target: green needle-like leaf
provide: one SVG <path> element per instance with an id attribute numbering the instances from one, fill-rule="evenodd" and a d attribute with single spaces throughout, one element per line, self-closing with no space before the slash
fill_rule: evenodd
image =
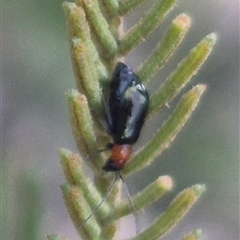
<path id="1" fill-rule="evenodd" d="M 68 181 L 68 175 L 72 176 L 71 177 L 70 180 L 73 179 L 74 181 L 73 180 L 74 185 L 78 185 L 83 193 L 86 200 L 91 207 L 93 209 L 94 209 L 98 206 L 102 199 L 101 195 L 92 183 L 89 178 L 86 174 L 82 165 L 82 162 L 80 158 L 77 154 L 73 154 L 73 153 L 66 149 L 61 149 L 60 152 L 61 159 L 62 165 L 66 166 L 68 170 L 68 174 L 66 177 Z M 110 210 L 110 209 L 106 202 L 104 202 L 101 207 L 96 214 L 99 218 L 104 219 L 109 214 Z"/>
<path id="2" fill-rule="evenodd" d="M 183 14 L 181 14 L 175 19 L 173 21 L 170 27 L 161 41 L 150 56 L 144 63 L 141 67 L 137 74 L 141 81 L 146 82 L 144 81 L 149 81 L 170 57 L 181 42 L 184 37 L 185 36 L 190 25 L 190 19 L 187 15 Z"/>
<path id="3" fill-rule="evenodd" d="M 196 202 L 201 195 L 204 191 L 205 190 L 204 186 L 200 185 L 196 185 L 192 187 L 187 189 L 186 189 L 177 196 L 162 215 L 160 218 L 155 220 L 149 228 L 144 231 L 134 238 L 131 240 L 153 240 L 157 239 L 161 236 L 163 235 L 175 225 L 188 211 Z"/>
<path id="4" fill-rule="evenodd" d="M 105 49 L 105 51 L 109 53 L 110 56 L 113 56 L 117 51 L 117 45 L 116 41 L 109 28 L 109 26 L 106 20 L 100 10 L 97 0 L 82 0 L 80 1 L 76 0 L 76 4 L 80 6 L 83 4 L 84 6 L 85 11 L 87 15 L 87 18 L 95 33 L 98 37 L 100 41 L 103 45 Z"/>
<path id="5" fill-rule="evenodd" d="M 101 61 L 99 57 L 99 55 L 95 46 L 92 40 L 92 39 L 88 22 L 87 23 L 86 17 L 84 11 L 81 7 L 76 6 L 76 4 L 67 2 L 65 2 L 62 4 L 68 23 L 71 27 L 69 27 L 69 34 L 70 42 L 72 45 L 72 40 L 76 38 L 78 38 L 85 43 L 86 47 L 87 46 L 91 56 L 91 58 L 95 65 L 99 80 L 104 80 L 108 78 L 109 76 L 108 72 L 106 68 Z"/>
<path id="6" fill-rule="evenodd" d="M 100 228 L 95 220 L 95 217 L 90 218 L 87 224 L 84 225 L 84 227 L 80 227 L 80 224 L 90 215 L 92 211 L 85 199 L 83 194 L 81 190 L 78 186 L 67 184 L 65 184 L 61 186 L 68 208 L 69 211 L 74 221 L 75 219 L 75 225 L 78 231 L 83 238 L 88 240 L 93 239 L 99 239 Z"/>
<path id="7" fill-rule="evenodd" d="M 130 11 L 135 10 L 133 9 L 141 5 L 145 0 L 119 0 L 119 7 L 118 11 L 119 15 L 123 16 L 130 12 Z"/>
<path id="8" fill-rule="evenodd" d="M 84 157 L 86 157 L 96 151 L 97 147 L 97 143 L 96 134 L 95 130 L 94 123 L 91 116 L 90 111 L 86 97 L 84 95 L 80 94 L 75 90 L 70 90 L 67 94 L 69 109 L 70 120 L 74 137 L 80 152 L 86 156 Z"/>
<path id="9" fill-rule="evenodd" d="M 66 183 L 61 185 L 61 188 L 65 202 L 65 204 L 67 208 L 69 214 L 75 226 L 78 226 L 81 221 L 81 217 L 80 219 L 79 216 L 76 210 L 75 209 L 73 202 L 71 199 L 70 194 L 70 190 L 72 185 L 68 183 Z"/>
<path id="10" fill-rule="evenodd" d="M 160 198 L 164 195 L 171 190 L 173 184 L 172 179 L 168 176 L 162 176 L 148 186 L 140 192 L 135 196 L 131 197 L 135 211 L 137 211 L 141 209 L 146 207 Z M 132 209 L 128 199 L 126 199 L 114 209 L 113 210 L 111 214 L 110 219 L 118 219 L 123 217 L 129 214 L 133 214 Z"/>
<path id="11" fill-rule="evenodd" d="M 167 148 L 187 121 L 196 107 L 199 101 L 201 96 L 206 89 L 206 85 L 198 85 L 184 95 L 171 115 L 166 121 L 161 129 L 157 131 L 156 135 L 153 138 L 148 144 L 138 151 L 132 159 L 126 166 L 122 171 L 124 175 L 132 174 L 138 171 L 144 167 L 150 164 L 163 150 Z"/>
<path id="12" fill-rule="evenodd" d="M 83 84 L 84 89 L 82 89 L 84 94 L 85 92 L 87 96 L 90 104 L 94 109 L 99 109 L 101 112 L 102 108 L 102 92 L 99 84 L 98 77 L 95 70 L 94 63 L 91 58 L 91 55 L 88 48 L 86 44 L 84 44 L 81 40 L 77 38 L 73 40 L 74 44 L 73 49 L 73 55 L 78 65 L 78 67 L 81 71 L 81 80 Z"/>
<path id="13" fill-rule="evenodd" d="M 180 91 L 191 79 L 196 74 L 211 52 L 216 41 L 216 34 L 212 33 L 204 38 L 195 48 L 191 50 L 190 54 L 184 59 L 181 62 L 178 67 L 167 79 L 165 83 L 162 88 L 158 91 L 151 97 L 150 106 L 149 116 L 155 113 L 159 109 L 170 102 Z"/>
<path id="14" fill-rule="evenodd" d="M 143 39 L 146 39 L 151 32 L 160 24 L 163 19 L 167 14 L 173 7 L 176 1 L 177 0 L 162 0 L 160 1 L 158 0 L 156 4 L 151 10 L 146 17 L 131 29 L 130 30 L 127 34 L 125 34 L 121 40 L 120 47 L 120 53 L 121 55 L 125 55 L 132 50 L 141 43 Z"/>
<path id="15" fill-rule="evenodd" d="M 104 3 L 103 4 L 107 10 L 109 15 L 113 17 L 114 15 L 116 18 L 117 14 L 119 5 L 118 0 L 100 0 Z"/>

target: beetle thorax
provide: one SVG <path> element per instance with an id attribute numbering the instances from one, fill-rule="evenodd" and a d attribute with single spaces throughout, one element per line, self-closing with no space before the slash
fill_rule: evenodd
<path id="1" fill-rule="evenodd" d="M 130 158 L 132 150 L 132 146 L 127 144 L 119 145 L 116 144 L 112 147 L 111 152 L 111 156 L 110 158 L 119 169 L 122 169 L 129 158 Z"/>

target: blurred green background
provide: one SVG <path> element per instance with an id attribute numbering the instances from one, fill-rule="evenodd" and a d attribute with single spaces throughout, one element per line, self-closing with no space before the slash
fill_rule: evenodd
<path id="1" fill-rule="evenodd" d="M 74 78 L 71 66 L 65 20 L 61 5 L 62 1 L 56 0 L 47 1 L 25 0 L 19 1 L 10 0 L 2 2 L 2 93 L 2 158 L 3 162 L 2 215 L 2 240 L 44 240 L 47 234 L 55 233 L 77 239 L 77 235 L 66 211 L 59 186 L 64 180 L 57 151 L 61 146 L 77 152 L 68 121 L 68 112 L 64 91 L 75 87 Z M 155 78 L 151 86 L 147 86 L 151 93 L 157 85 L 161 85 L 165 78 L 176 66 L 179 61 L 205 36 L 213 31 L 217 33 L 219 38 L 212 54 L 200 71 L 187 88 L 199 83 L 207 84 L 208 89 L 194 114 L 173 143 L 154 163 L 142 172 L 126 180 L 131 192 L 135 193 L 161 175 L 170 174 L 175 180 L 175 188 L 171 194 L 139 214 L 141 225 L 143 229 L 166 208 L 167 204 L 180 190 L 197 183 L 207 184 L 207 191 L 201 200 L 180 224 L 164 239 L 168 240 L 177 239 L 193 229 L 202 228 L 204 232 L 202 240 L 239 240 L 239 1 L 211 0 L 193 1 L 179 0 L 177 6 L 168 16 L 163 23 L 149 39 L 130 55 L 126 62 L 134 69 L 143 61 L 161 38 L 172 19 L 182 12 L 189 14 L 192 18 L 192 26 L 180 48 L 163 70 Z M 160 127 L 170 110 L 165 110 L 144 127 L 139 143 L 141 144 L 155 132 L 156 126 Z M 147 6 L 145 5 L 126 19 L 126 26 L 129 27 L 142 16 Z M 127 233 L 132 231 L 124 225 L 123 231 Z M 149 5 L 155 1 L 146 1 Z"/>

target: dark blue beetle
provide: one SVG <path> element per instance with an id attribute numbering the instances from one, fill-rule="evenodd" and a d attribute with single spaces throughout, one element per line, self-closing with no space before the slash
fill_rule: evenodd
<path id="1" fill-rule="evenodd" d="M 129 158 L 131 154 L 133 144 L 137 141 L 146 116 L 148 111 L 149 103 L 149 96 L 147 91 L 139 79 L 128 66 L 121 62 L 118 62 L 112 76 L 110 84 L 110 89 L 106 112 L 107 112 L 107 130 L 113 139 L 113 143 L 109 144 L 108 146 L 111 151 L 111 155 L 104 167 L 103 170 L 108 171 L 118 171 L 122 169 Z"/>
<path id="2" fill-rule="evenodd" d="M 123 63 L 118 62 L 112 76 L 110 84 L 109 98 L 107 103 L 106 109 L 107 121 L 102 123 L 105 125 L 106 129 L 113 139 L 113 143 L 107 144 L 107 149 L 111 149 L 111 156 L 103 167 L 103 170 L 116 172 L 116 177 L 105 196 L 99 204 L 94 210 L 78 227 L 82 227 L 95 213 L 106 199 L 113 188 L 119 176 L 123 180 L 119 170 L 124 169 L 125 164 L 130 157 L 132 150 L 132 145 L 137 141 L 146 116 L 148 111 L 149 103 L 149 98 L 148 93 L 144 86 L 139 79 L 128 66 Z M 134 207 L 129 195 L 127 195 L 133 211 L 134 213 Z M 135 218 L 135 223 L 137 222 Z"/>

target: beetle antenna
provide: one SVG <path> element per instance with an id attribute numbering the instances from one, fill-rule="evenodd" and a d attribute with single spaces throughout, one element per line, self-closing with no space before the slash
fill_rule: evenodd
<path id="1" fill-rule="evenodd" d="M 136 230 L 136 234 L 140 233 L 139 232 L 139 223 L 138 219 L 136 215 L 136 211 L 135 210 L 134 205 L 131 198 L 127 185 L 122 176 L 119 170 L 118 172 L 119 178 L 122 180 L 125 190 L 127 194 L 127 197 L 131 207 L 134 217 L 135 224 Z"/>
<path id="2" fill-rule="evenodd" d="M 116 175 L 114 180 L 105 196 L 93 211 L 78 227 L 76 228 L 82 228 L 85 224 L 97 211 L 101 206 L 103 203 L 108 197 L 114 187 L 116 182 L 117 182 L 118 178 L 118 175 L 116 171 Z"/>

